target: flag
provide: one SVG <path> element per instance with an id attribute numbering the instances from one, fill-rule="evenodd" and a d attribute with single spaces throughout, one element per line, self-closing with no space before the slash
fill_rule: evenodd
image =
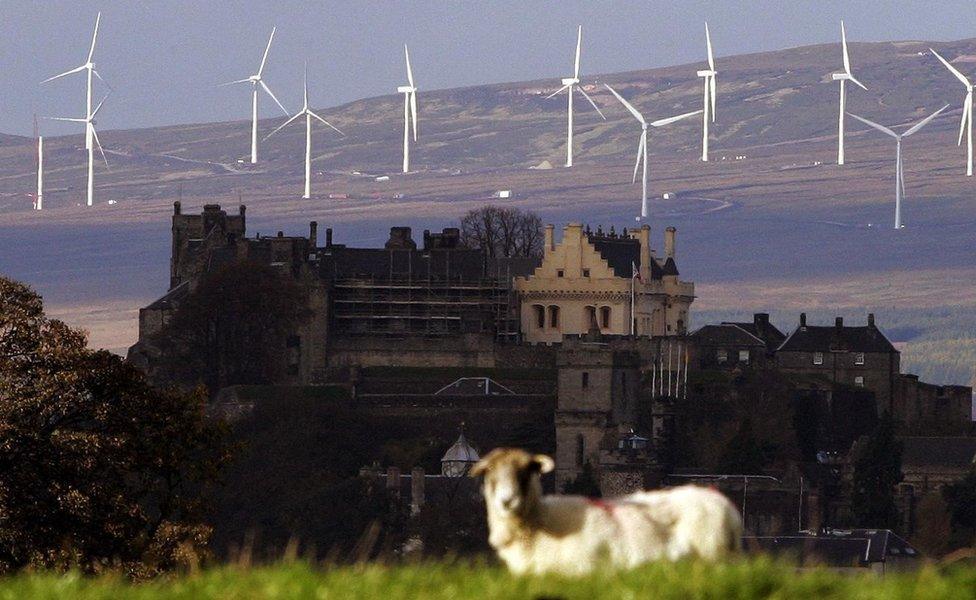
<path id="1" fill-rule="evenodd" d="M 638 267 L 637 267 L 635 262 L 632 261 L 632 279 L 637 279 L 637 280 L 642 282 L 642 278 L 639 271 Z"/>

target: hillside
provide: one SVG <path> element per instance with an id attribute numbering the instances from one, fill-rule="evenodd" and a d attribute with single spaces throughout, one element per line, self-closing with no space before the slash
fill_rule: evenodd
<path id="1" fill-rule="evenodd" d="M 576 167 L 561 169 L 565 154 L 565 95 L 546 100 L 559 79 L 426 92 L 420 83 L 420 142 L 411 149 L 416 173 L 399 175 L 402 98 L 393 95 L 317 110 L 349 135 L 343 139 L 324 127 L 313 132 L 315 199 L 300 201 L 304 129 L 296 125 L 261 145 L 262 162 L 254 166 L 237 163 L 249 151 L 247 121 L 100 132 L 110 167 L 97 166 L 98 207 L 82 208 L 85 168 L 81 135 L 46 139 L 46 212 L 29 211 L 34 179 L 34 143 L 13 137 L 0 145 L 0 270 L 31 283 L 71 322 L 92 328 L 95 343 L 119 349 L 134 339 L 134 309 L 164 291 L 167 275 L 171 202 L 182 196 L 185 210 L 198 210 L 204 203 L 247 204 L 250 232 L 304 232 L 310 219 L 335 229 L 336 239 L 362 245 L 382 243 L 389 225 L 404 224 L 423 230 L 453 223 L 464 211 L 489 201 L 493 190 L 513 189 L 512 204 L 537 210 L 550 222 L 581 221 L 629 226 L 638 207 L 639 188 L 629 182 L 640 127 L 600 84 L 608 82 L 652 119 L 699 109 L 701 92 L 695 64 L 583 78 L 608 119 L 603 122 L 585 102 L 577 102 Z M 651 193 L 680 192 L 678 200 L 652 202 L 651 224 L 657 241 L 665 224 L 678 226 L 681 276 L 697 281 L 700 309 L 777 308 L 795 312 L 811 306 L 917 308 L 976 306 L 974 238 L 974 179 L 965 178 L 965 151 L 954 144 L 965 90 L 927 50 L 927 42 L 851 43 L 854 72 L 870 89 L 850 92 L 848 110 L 888 125 L 908 124 L 951 102 L 945 115 L 905 142 L 906 172 L 905 231 L 892 231 L 894 142 L 848 119 L 848 166 L 835 166 L 837 89 L 829 74 L 841 68 L 839 43 L 718 59 L 718 122 L 713 126 L 712 163 L 699 162 L 700 123 L 692 120 L 650 132 Z M 976 39 L 933 45 L 964 72 L 976 74 Z M 283 119 L 262 121 L 261 134 L 270 133 Z M 555 169 L 529 169 L 548 161 Z"/>

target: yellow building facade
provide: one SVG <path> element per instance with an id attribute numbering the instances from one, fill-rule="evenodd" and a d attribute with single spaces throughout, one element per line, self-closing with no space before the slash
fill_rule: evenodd
<path id="1" fill-rule="evenodd" d="M 694 284 L 680 280 L 675 261 L 675 228 L 666 229 L 664 257 L 658 258 L 650 246 L 650 229 L 649 225 L 618 235 L 612 229 L 609 233 L 585 231 L 582 225 L 573 223 L 565 226 L 560 244 L 554 243 L 554 227 L 548 224 L 545 229 L 544 255 L 542 263 L 530 276 L 516 278 L 515 283 L 521 306 L 521 328 L 523 340 L 530 343 L 561 343 L 563 335 L 584 334 L 593 329 L 605 334 L 655 336 L 684 334 L 688 331 L 690 306 L 694 299 Z"/>

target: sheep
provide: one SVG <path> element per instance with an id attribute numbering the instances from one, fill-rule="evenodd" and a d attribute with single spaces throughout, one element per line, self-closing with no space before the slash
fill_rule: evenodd
<path id="1" fill-rule="evenodd" d="M 605 501 L 576 496 L 542 495 L 540 476 L 555 469 L 553 459 L 544 455 L 533 455 L 521 450 L 500 448 L 492 451 L 469 470 L 472 477 L 484 476 L 482 488 L 486 503 L 490 544 L 512 573 L 557 573 L 565 575 L 584 575 L 600 567 L 631 568 L 643 563 L 663 559 L 674 561 L 687 558 L 716 561 L 737 552 L 741 546 L 742 520 L 735 506 L 717 490 L 691 485 L 650 492 L 639 492 Z"/>

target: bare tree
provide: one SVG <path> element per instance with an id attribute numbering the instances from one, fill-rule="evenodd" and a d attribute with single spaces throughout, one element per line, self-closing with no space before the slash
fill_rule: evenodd
<path id="1" fill-rule="evenodd" d="M 542 256 L 543 235 L 541 219 L 535 213 L 514 208 L 489 205 L 468 212 L 461 218 L 461 241 L 469 247 L 485 250 L 490 258 Z"/>

